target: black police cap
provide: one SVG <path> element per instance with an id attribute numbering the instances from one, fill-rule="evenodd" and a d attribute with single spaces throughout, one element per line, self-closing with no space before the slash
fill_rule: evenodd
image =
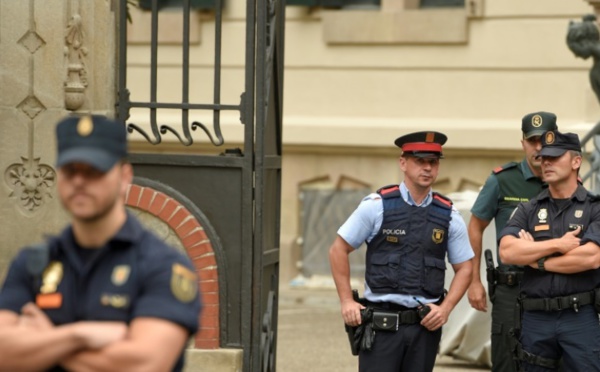
<path id="1" fill-rule="evenodd" d="M 56 131 L 58 149 L 57 168 L 70 163 L 85 163 L 102 172 L 108 172 L 120 159 L 127 157 L 127 148 L 126 129 L 124 125 L 107 117 L 98 115 L 70 116 L 62 120 L 57 124 Z"/>
<path id="2" fill-rule="evenodd" d="M 557 130 L 552 131 L 547 131 L 542 137 L 542 148 L 537 157 L 545 156 L 552 157 L 557 157 L 562 156 L 565 152 L 570 150 L 580 152 L 581 150 L 581 144 L 578 135 L 573 133 L 562 133 Z"/>
<path id="3" fill-rule="evenodd" d="M 417 157 L 426 158 L 432 157 L 437 158 L 443 157 L 442 150 L 442 146 L 447 140 L 447 136 L 441 133 L 433 131 L 424 131 L 420 132 L 414 132 L 400 137 L 395 140 L 395 145 L 401 148 L 403 152 L 403 155 L 409 155 Z"/>
<path id="4" fill-rule="evenodd" d="M 549 112 L 539 111 L 541 112 L 536 112 L 525 115 L 522 119 L 522 131 L 525 138 L 529 138 L 535 136 L 540 136 L 544 134 L 544 132 L 549 131 L 556 130 L 557 126 L 556 122 L 557 118 L 555 114 Z"/>

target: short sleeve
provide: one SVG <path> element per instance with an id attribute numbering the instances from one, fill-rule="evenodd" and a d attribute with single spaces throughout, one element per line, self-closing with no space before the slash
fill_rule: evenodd
<path id="1" fill-rule="evenodd" d="M 590 204 L 592 208 L 592 214 L 590 220 L 590 224 L 583 235 L 580 243 L 583 245 L 588 242 L 592 242 L 600 246 L 600 201 L 595 201 Z"/>
<path id="2" fill-rule="evenodd" d="M 526 206 L 524 203 L 520 203 L 517 207 L 513 212 L 507 223 L 500 233 L 496 236 L 499 242 L 504 236 L 510 235 L 515 237 L 519 237 L 519 231 L 522 229 L 527 229 L 527 215 Z"/>
<path id="3" fill-rule="evenodd" d="M 194 267 L 188 258 L 174 249 L 165 245 L 157 239 L 151 239 L 151 244 L 159 244 L 164 246 L 159 249 L 152 249 L 153 253 L 160 252 L 160 257 L 145 257 L 143 267 L 142 288 L 139 296 L 134 306 L 132 314 L 133 318 L 140 317 L 155 317 L 171 321 L 184 327 L 193 335 L 197 330 L 199 325 L 198 320 L 201 308 L 200 294 L 198 288 L 198 279 Z"/>
<path id="4" fill-rule="evenodd" d="M 448 261 L 452 264 L 456 264 L 464 262 L 474 257 L 474 253 L 470 244 L 465 223 L 459 212 L 453 207 L 449 229 L 448 254 Z"/>
<path id="5" fill-rule="evenodd" d="M 498 203 L 500 190 L 497 178 L 493 173 L 487 179 L 471 209 L 471 213 L 481 220 L 490 221 L 496 216 L 498 209 Z"/>
<path id="6" fill-rule="evenodd" d="M 338 230 L 337 234 L 349 244 L 356 249 L 360 247 L 365 241 L 370 241 L 376 234 L 381 226 L 383 218 L 383 204 L 381 198 L 378 194 L 371 194 L 363 199 L 357 208 L 346 221 Z"/>
<path id="7" fill-rule="evenodd" d="M 28 274 L 26 268 L 26 251 L 22 249 L 11 263 L 5 280 L 1 290 L 0 291 L 0 309 L 12 311 L 16 313 L 20 313 L 22 307 L 29 302 L 34 302 L 34 294 L 32 278 Z"/>

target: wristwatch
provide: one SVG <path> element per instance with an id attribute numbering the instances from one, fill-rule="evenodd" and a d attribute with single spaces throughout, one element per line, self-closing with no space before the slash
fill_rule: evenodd
<path id="1" fill-rule="evenodd" d="M 545 271 L 544 263 L 547 258 L 548 257 L 542 257 L 537 261 L 538 269 L 539 270 L 543 272 Z"/>

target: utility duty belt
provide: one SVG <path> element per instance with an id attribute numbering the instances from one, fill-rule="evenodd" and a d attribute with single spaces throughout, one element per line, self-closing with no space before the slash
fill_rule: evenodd
<path id="1" fill-rule="evenodd" d="M 521 304 L 523 311 L 558 311 L 570 308 L 578 312 L 580 307 L 585 305 L 594 304 L 596 299 L 595 292 L 599 290 L 597 288 L 596 290 L 559 297 L 547 298 L 521 298 Z"/>
<path id="2" fill-rule="evenodd" d="M 376 331 L 381 331 L 394 332 L 398 331 L 400 325 L 405 325 L 418 324 L 428 313 L 432 309 L 427 305 L 416 308 L 410 308 L 390 302 L 371 302 L 363 298 L 359 298 L 358 291 L 352 290 L 354 301 L 361 303 L 366 308 L 361 311 L 361 324 L 357 326 L 353 327 L 346 324 L 345 328 L 348 335 L 352 353 L 354 355 L 358 355 L 360 350 L 371 350 L 373 344 L 375 339 Z M 443 297 L 435 304 L 440 304 L 444 297 Z"/>

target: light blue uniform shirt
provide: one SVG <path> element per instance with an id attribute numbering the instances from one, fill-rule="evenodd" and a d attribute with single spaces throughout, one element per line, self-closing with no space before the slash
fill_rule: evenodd
<path id="1" fill-rule="evenodd" d="M 363 199 L 355 211 L 338 230 L 338 235 L 357 250 L 365 242 L 369 243 L 378 232 L 383 221 L 383 205 L 380 194 L 372 193 Z M 452 206 L 451 219 L 449 226 L 447 251 L 450 264 L 458 264 L 473 258 L 474 254 L 469 241 L 466 226 L 457 209 Z M 392 294 L 379 294 L 373 293 L 365 282 L 364 298 L 372 302 L 390 302 L 412 308 L 419 306 L 412 295 Z M 419 206 L 415 203 L 403 181 L 400 185 L 400 193 L 406 203 L 420 207 L 426 207 L 432 202 L 433 196 L 431 190 Z M 417 299 L 423 303 L 437 302 L 440 298 L 424 298 L 417 295 Z"/>

